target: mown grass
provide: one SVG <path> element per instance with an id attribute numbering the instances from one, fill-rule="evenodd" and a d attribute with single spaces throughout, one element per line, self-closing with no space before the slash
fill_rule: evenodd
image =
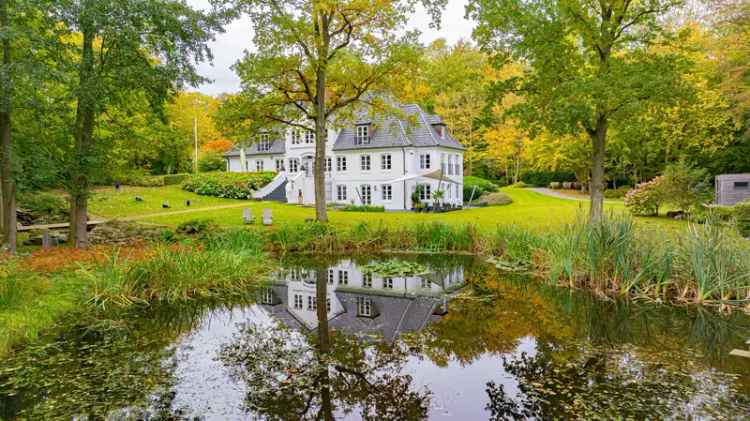
<path id="1" fill-rule="evenodd" d="M 112 192 L 100 194 L 102 201 L 108 205 L 92 203 L 92 213 L 106 218 L 147 216 L 138 220 L 146 222 L 175 226 L 189 220 L 210 218 L 222 226 L 239 226 L 243 224 L 243 208 L 248 207 L 258 219 L 265 208 L 272 209 L 275 225 L 302 223 L 316 215 L 313 208 L 274 202 L 241 201 L 203 197 L 179 190 L 174 186 L 154 188 L 143 188 L 137 189 L 147 201 L 139 204 L 132 200 L 131 193 L 110 199 L 106 197 L 116 195 Z M 421 223 L 441 222 L 456 226 L 474 224 L 480 228 L 493 230 L 502 225 L 518 225 L 540 232 L 575 221 L 577 215 L 588 209 L 588 202 L 550 197 L 528 189 L 508 187 L 501 190 L 512 198 L 513 203 L 506 206 L 467 209 L 448 213 L 430 214 L 407 212 L 387 212 L 381 213 L 330 211 L 329 218 L 332 225 L 340 227 L 353 227 L 360 223 L 411 226 Z M 635 219 L 640 226 L 661 228 L 671 232 L 683 229 L 687 226 L 683 221 L 677 221 L 666 218 L 639 218 Z M 175 211 L 188 210 L 181 203 L 190 198 L 195 204 L 189 209 L 198 209 L 195 213 L 169 214 Z M 610 201 L 605 205 L 609 211 L 625 212 L 622 202 Z M 175 195 L 180 197 L 179 205 L 171 209 L 162 210 L 159 206 L 164 199 L 176 204 Z M 214 209 L 201 211 L 199 207 L 230 205 L 239 203 L 245 205 L 229 209 Z M 158 207 L 146 209 L 145 202 Z M 157 213 L 165 215 L 151 215 Z"/>
<path id="2" fill-rule="evenodd" d="M 120 191 L 116 193 L 113 187 L 103 187 L 96 189 L 90 203 L 90 212 L 97 216 L 107 218 L 120 218 L 197 209 L 207 207 L 240 204 L 244 201 L 206 196 L 201 196 L 191 192 L 183 191 L 179 185 L 171 185 L 160 187 L 140 187 L 122 186 Z M 171 207 L 167 209 L 162 208 L 162 203 L 168 203 Z M 144 199 L 140 202 L 135 200 L 136 195 Z M 186 206 L 187 199 L 191 201 L 190 207 Z"/>

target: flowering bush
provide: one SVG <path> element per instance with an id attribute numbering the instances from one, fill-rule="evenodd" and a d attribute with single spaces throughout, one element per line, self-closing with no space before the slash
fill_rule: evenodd
<path id="1" fill-rule="evenodd" d="M 649 181 L 639 184 L 625 195 L 624 204 L 634 215 L 649 216 L 658 216 L 659 210 L 664 200 L 663 188 L 664 179 L 661 175 Z"/>
<path id="2" fill-rule="evenodd" d="M 220 172 L 218 173 L 202 173 L 191 176 L 182 186 L 183 190 L 190 191 L 202 195 L 236 199 L 252 199 L 252 192 L 261 188 L 273 180 L 275 173 L 271 172 L 249 173 L 232 173 Z"/>

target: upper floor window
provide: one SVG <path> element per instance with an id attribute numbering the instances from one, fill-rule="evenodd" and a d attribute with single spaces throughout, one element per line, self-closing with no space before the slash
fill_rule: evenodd
<path id="1" fill-rule="evenodd" d="M 294 129 L 292 132 L 292 145 L 301 144 L 301 131 L 298 129 Z"/>
<path id="2" fill-rule="evenodd" d="M 305 143 L 308 144 L 313 144 L 315 141 L 315 134 L 313 131 L 309 130 L 305 132 Z"/>
<path id="3" fill-rule="evenodd" d="M 387 153 L 381 155 L 381 169 L 384 170 L 391 170 L 392 168 L 392 158 L 391 154 Z"/>
<path id="4" fill-rule="evenodd" d="M 356 145 L 369 144 L 370 140 L 369 125 L 356 125 L 355 142 Z"/>
<path id="5" fill-rule="evenodd" d="M 336 170 L 339 171 L 346 171 L 347 169 L 347 164 L 346 157 L 340 156 L 336 158 Z"/>
<path id="6" fill-rule="evenodd" d="M 461 156 L 459 155 L 455 155 L 454 166 L 454 175 L 460 175 L 462 174 L 461 163 Z"/>
<path id="7" fill-rule="evenodd" d="M 349 275 L 348 271 L 344 270 L 339 270 L 338 273 L 338 281 L 340 285 L 348 285 L 348 281 Z"/>
<path id="8" fill-rule="evenodd" d="M 430 169 L 431 167 L 431 158 L 430 154 L 420 154 L 420 169 Z"/>
<path id="9" fill-rule="evenodd" d="M 317 310 L 317 302 L 316 297 L 310 296 L 308 296 L 308 303 L 307 308 L 309 311 L 313 311 Z"/>
<path id="10" fill-rule="evenodd" d="M 332 171 L 332 158 L 330 157 L 326 157 L 325 166 L 325 171 L 328 172 Z"/>
<path id="11" fill-rule="evenodd" d="M 386 289 L 393 289 L 393 278 L 389 277 L 385 277 L 383 281 L 383 287 Z"/>
<path id="12" fill-rule="evenodd" d="M 369 171 L 371 168 L 371 156 L 369 155 L 362 155 L 361 158 L 361 170 L 365 171 Z"/>
<path id="13" fill-rule="evenodd" d="M 369 298 L 361 297 L 357 297 L 356 301 L 357 307 L 357 316 L 371 317 L 373 312 L 372 311 L 372 300 Z"/>
<path id="14" fill-rule="evenodd" d="M 333 284 L 335 279 L 335 273 L 333 269 L 329 269 L 328 272 L 328 278 L 327 280 L 329 284 Z"/>
<path id="15" fill-rule="evenodd" d="M 260 135 L 260 138 L 258 144 L 258 151 L 261 152 L 265 152 L 269 151 L 271 147 L 270 134 L 265 133 Z"/>
<path id="16" fill-rule="evenodd" d="M 454 173 L 454 159 L 453 155 L 449 155 L 448 157 L 448 161 L 447 174 L 449 175 L 453 175 Z"/>
<path id="17" fill-rule="evenodd" d="M 294 308 L 297 309 L 302 309 L 303 307 L 303 299 L 302 295 L 296 294 L 294 296 Z"/>
<path id="18" fill-rule="evenodd" d="M 371 288 L 372 286 L 372 282 L 373 278 L 372 273 L 368 272 L 363 274 L 363 287 L 367 288 Z"/>

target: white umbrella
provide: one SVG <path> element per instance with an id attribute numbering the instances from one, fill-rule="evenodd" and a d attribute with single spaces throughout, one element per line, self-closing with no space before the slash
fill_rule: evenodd
<path id="1" fill-rule="evenodd" d="M 240 172 L 242 172 L 246 171 L 247 167 L 246 166 L 246 158 L 245 151 L 244 147 L 241 147 L 240 150 L 240 165 L 241 167 Z"/>

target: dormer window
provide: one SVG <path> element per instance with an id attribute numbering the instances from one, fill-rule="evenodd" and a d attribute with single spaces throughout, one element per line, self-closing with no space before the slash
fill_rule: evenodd
<path id="1" fill-rule="evenodd" d="M 355 140 L 355 144 L 360 145 L 369 144 L 370 142 L 369 124 L 356 125 Z"/>
<path id="2" fill-rule="evenodd" d="M 258 151 L 261 152 L 266 152 L 270 150 L 271 146 L 270 134 L 266 133 L 260 135 L 260 138 L 258 144 Z"/>

